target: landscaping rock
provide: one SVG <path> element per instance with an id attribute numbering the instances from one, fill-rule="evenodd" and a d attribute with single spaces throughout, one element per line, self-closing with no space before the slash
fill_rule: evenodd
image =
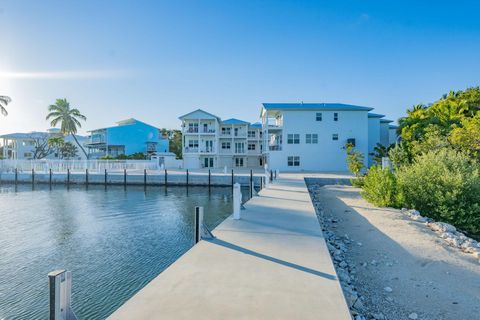
<path id="1" fill-rule="evenodd" d="M 418 317 L 417 313 L 410 313 L 408 317 L 410 319 L 414 320 L 418 319 Z"/>

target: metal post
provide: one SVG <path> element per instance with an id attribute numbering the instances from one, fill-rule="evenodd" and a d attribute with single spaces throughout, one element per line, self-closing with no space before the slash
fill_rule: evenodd
<path id="1" fill-rule="evenodd" d="M 33 168 L 32 170 L 32 185 L 34 185 L 35 181 L 35 173 Z"/>
<path id="2" fill-rule="evenodd" d="M 208 173 L 208 185 L 210 189 L 211 186 L 211 171 L 209 168 Z"/>
<path id="3" fill-rule="evenodd" d="M 104 184 L 106 187 L 107 183 L 107 169 L 105 169 L 104 172 Z"/>
<path id="4" fill-rule="evenodd" d="M 264 189 L 263 188 L 263 176 L 260 176 L 260 190 Z"/>
<path id="5" fill-rule="evenodd" d="M 186 184 L 188 187 L 189 183 L 189 171 L 190 170 L 186 169 Z"/>
<path id="6" fill-rule="evenodd" d="M 274 178 L 276 181 L 277 177 L 277 170 L 274 170 Z"/>
<path id="7" fill-rule="evenodd" d="M 85 172 L 85 176 L 86 186 L 88 186 L 89 182 L 89 175 L 88 168 L 86 168 Z"/>
<path id="8" fill-rule="evenodd" d="M 199 206 L 195 207 L 194 228 L 194 243 L 197 244 L 201 239 L 201 227 L 203 223 L 203 207 L 197 207 Z"/>
<path id="9" fill-rule="evenodd" d="M 273 172 L 274 171 L 270 170 L 270 182 L 273 182 Z"/>
<path id="10" fill-rule="evenodd" d="M 168 180 L 167 175 L 167 169 L 165 169 L 164 174 L 164 183 L 166 187 L 167 185 Z"/>
<path id="11" fill-rule="evenodd" d="M 50 167 L 49 172 L 49 184 L 51 188 L 52 185 L 52 170 Z"/>
<path id="12" fill-rule="evenodd" d="M 126 187 L 127 183 L 127 172 L 125 168 L 124 170 L 124 187 Z"/>
<path id="13" fill-rule="evenodd" d="M 233 193 L 233 217 L 235 220 L 239 220 L 241 217 L 240 218 L 241 204 L 242 196 L 241 191 L 241 187 L 239 183 L 235 183 Z"/>
<path id="14" fill-rule="evenodd" d="M 67 168 L 67 186 L 69 186 L 70 182 L 70 170 L 71 169 Z"/>
<path id="15" fill-rule="evenodd" d="M 71 307 L 71 296 L 72 280 L 72 276 L 70 271 L 62 270 L 54 271 L 48 274 L 49 282 L 49 320 L 76 320 L 77 318 L 73 311 Z"/>
<path id="16" fill-rule="evenodd" d="M 18 183 L 18 170 L 19 169 L 15 168 L 15 185 L 19 184 Z"/>
<path id="17" fill-rule="evenodd" d="M 232 168 L 231 173 L 231 183 L 233 189 L 234 186 L 234 171 Z"/>
<path id="18" fill-rule="evenodd" d="M 144 187 L 146 187 L 147 183 L 147 171 L 148 170 L 144 169 Z"/>

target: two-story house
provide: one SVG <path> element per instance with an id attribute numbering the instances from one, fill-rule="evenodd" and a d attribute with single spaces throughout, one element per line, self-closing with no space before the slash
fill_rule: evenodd
<path id="1" fill-rule="evenodd" d="M 343 172 L 347 170 L 345 145 L 348 141 L 353 144 L 356 150 L 362 153 L 365 159 L 368 159 L 369 142 L 368 131 L 368 112 L 374 108 L 334 103 L 264 103 L 261 112 L 263 136 L 263 144 L 267 147 L 262 151 L 269 168 L 287 171 L 297 171 L 304 170 L 308 171 Z"/>
<path id="2" fill-rule="evenodd" d="M 130 155 L 136 153 L 142 153 L 148 156 L 154 155 L 158 153 L 164 153 L 169 151 L 169 143 L 167 138 L 161 135 L 160 129 L 135 119 L 129 119 L 117 122 L 115 126 L 97 129 L 90 131 L 90 138 L 86 145 L 88 149 L 89 157 L 91 159 L 99 158 L 105 156 L 109 156 L 116 157 L 120 155 Z"/>
<path id="3" fill-rule="evenodd" d="M 223 120 L 217 116 L 199 109 L 179 117 L 182 122 L 182 131 L 183 137 L 182 144 L 182 151 L 184 163 L 184 168 L 205 168 L 258 167 L 262 165 L 262 158 L 261 127 L 258 123 L 253 125 L 248 122 L 232 118 L 232 119 Z"/>

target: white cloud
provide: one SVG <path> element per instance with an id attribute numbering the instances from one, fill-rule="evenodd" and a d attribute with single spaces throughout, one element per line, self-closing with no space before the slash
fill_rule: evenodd
<path id="1" fill-rule="evenodd" d="M 35 71 L 0 71 L 0 78 L 11 79 L 73 79 L 71 80 L 80 79 L 103 79 L 110 78 L 127 77 L 133 75 L 132 70 L 70 70 L 68 71 L 41 71 L 43 72 Z"/>

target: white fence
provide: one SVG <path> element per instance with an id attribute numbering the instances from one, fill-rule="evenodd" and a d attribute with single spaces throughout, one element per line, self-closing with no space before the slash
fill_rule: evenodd
<path id="1" fill-rule="evenodd" d="M 12 172 L 16 169 L 20 172 L 35 170 L 37 172 L 43 172 L 47 173 L 50 169 L 54 172 L 67 172 L 67 168 L 72 172 L 83 172 L 87 169 L 91 172 L 102 172 L 106 169 L 110 172 L 114 171 L 133 170 L 143 171 L 144 169 L 151 170 L 159 170 L 160 167 L 157 161 L 147 160 L 49 160 L 43 159 L 41 160 L 0 160 L 0 172 Z"/>

